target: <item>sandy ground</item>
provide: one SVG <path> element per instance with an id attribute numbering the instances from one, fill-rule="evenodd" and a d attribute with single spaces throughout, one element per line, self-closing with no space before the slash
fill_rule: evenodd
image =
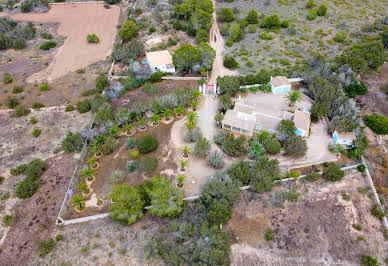
<path id="1" fill-rule="evenodd" d="M 236 71 L 233 71 L 224 67 L 223 63 L 226 52 L 223 38 L 219 30 L 217 22 L 217 15 L 216 11 L 214 11 L 213 16 L 213 24 L 209 34 L 210 38 L 209 44 L 215 51 L 216 49 L 216 56 L 213 63 L 211 75 L 208 81 L 209 84 L 214 84 L 219 76 L 234 75 L 238 74 L 237 73 Z M 214 8 L 215 6 L 215 2 L 216 1 L 212 0 L 213 2 Z"/>
<path id="2" fill-rule="evenodd" d="M 233 265 L 360 265 L 361 254 L 369 254 L 377 258 L 381 264 L 388 254 L 387 246 L 380 230 L 381 223 L 370 212 L 373 202 L 366 196 L 357 191 L 358 187 L 365 187 L 366 183 L 364 178 L 354 169 L 338 183 L 326 182 L 322 180 L 317 183 L 296 183 L 297 190 L 301 195 L 297 202 L 287 202 L 278 207 L 280 193 L 289 190 L 292 184 L 276 187 L 274 191 L 258 195 L 251 192 L 244 192 L 239 202 L 236 206 L 232 218 L 225 227 L 233 234 L 235 242 L 231 247 L 232 251 L 231 260 Z M 264 238 L 264 234 L 268 227 L 274 231 L 274 241 L 266 242 Z M 353 224 L 360 224 L 364 227 L 360 232 L 353 228 Z M 343 192 L 350 196 L 350 200 L 346 201 L 342 197 Z M 357 240 L 359 236 L 363 236 L 366 240 Z"/>
<path id="3" fill-rule="evenodd" d="M 100 60 L 104 60 L 110 55 L 117 29 L 116 28 L 120 12 L 119 6 L 114 5 L 109 9 L 104 8 L 102 3 L 87 3 L 89 4 L 53 5 L 47 13 L 43 13 L 25 14 L 21 13 L 12 15 L 11 17 L 18 20 L 22 20 L 47 23 L 52 22 L 57 22 L 60 24 L 58 28 L 58 34 L 62 35 L 67 37 L 63 46 L 58 49 L 53 60 L 49 65 L 47 69 L 34 74 L 27 79 L 27 82 L 39 82 L 45 80 L 49 82 L 65 74 L 87 66 Z M 91 33 L 95 33 L 101 41 L 97 44 L 89 44 L 86 40 L 86 36 Z"/>
<path id="4" fill-rule="evenodd" d="M 7 177 L 9 174 L 8 169 L 16 166 L 21 163 L 29 162 L 33 158 L 40 158 L 44 159 L 53 155 L 53 151 L 56 147 L 60 147 L 60 143 L 68 131 L 79 132 L 81 129 L 89 126 L 92 118 L 92 113 L 80 114 L 76 111 L 70 112 L 58 111 L 52 108 L 47 111 L 42 110 L 34 111 L 29 115 L 25 117 L 15 118 L 11 118 L 3 111 L 0 115 L 0 128 L 3 128 L 0 132 L 0 175 Z M 41 135 L 35 139 L 31 134 L 34 127 L 38 127 L 42 129 Z M 30 123 L 30 117 L 34 117 L 39 121 L 34 125 Z"/>

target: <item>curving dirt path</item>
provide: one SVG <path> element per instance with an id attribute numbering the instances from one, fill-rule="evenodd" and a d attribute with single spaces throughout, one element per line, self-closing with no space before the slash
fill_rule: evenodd
<path id="1" fill-rule="evenodd" d="M 213 63 L 212 70 L 208 83 L 210 84 L 214 84 L 219 76 L 232 75 L 238 75 L 237 71 L 231 70 L 223 66 L 223 60 L 226 53 L 224 40 L 219 30 L 217 20 L 217 15 L 215 5 L 215 0 L 212 0 L 215 10 L 212 15 L 213 17 L 213 24 L 209 34 L 210 38 L 209 43 L 212 48 L 216 51 L 216 56 Z"/>
<path id="2" fill-rule="evenodd" d="M 13 19 L 20 20 L 46 23 L 59 22 L 58 34 L 66 37 L 64 44 L 55 51 L 55 56 L 53 60 L 47 68 L 27 78 L 27 82 L 41 82 L 45 80 L 50 82 L 68 73 L 87 66 L 98 61 L 106 59 L 109 55 L 114 42 L 116 31 L 116 26 L 118 22 L 120 11 L 119 6 L 114 5 L 109 9 L 104 8 L 103 3 L 92 3 L 63 4 L 59 5 L 51 5 L 49 11 L 45 13 L 22 13 L 10 15 Z M 89 44 L 86 40 L 87 34 L 94 33 L 99 37 L 100 41 L 98 44 Z"/>

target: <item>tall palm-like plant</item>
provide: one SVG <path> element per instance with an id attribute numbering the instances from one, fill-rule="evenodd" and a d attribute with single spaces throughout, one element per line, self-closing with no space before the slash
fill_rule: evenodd
<path id="1" fill-rule="evenodd" d="M 109 134 L 114 137 L 117 137 L 118 136 L 120 131 L 118 127 L 116 126 L 114 126 L 109 129 Z"/>
<path id="2" fill-rule="evenodd" d="M 187 158 L 191 150 L 191 148 L 186 145 L 182 148 L 182 150 L 184 157 L 186 157 Z"/>
<path id="3" fill-rule="evenodd" d="M 177 176 L 177 183 L 178 187 L 182 187 L 183 185 L 183 183 L 186 177 L 184 175 L 180 174 Z"/>
<path id="4" fill-rule="evenodd" d="M 153 123 L 155 125 L 157 125 L 158 124 L 160 120 L 160 116 L 158 114 L 154 114 L 150 119 Z"/>
<path id="5" fill-rule="evenodd" d="M 85 178 L 89 180 L 93 178 L 96 173 L 96 170 L 90 167 L 88 167 L 85 169 L 80 171 L 80 176 L 81 178 Z"/>
<path id="6" fill-rule="evenodd" d="M 145 121 L 141 118 L 143 117 L 139 116 L 137 117 L 138 125 L 139 127 L 143 129 L 145 126 Z"/>
<path id="7" fill-rule="evenodd" d="M 90 167 L 95 168 L 97 163 L 97 159 L 95 155 L 92 155 L 88 160 L 89 165 Z"/>
<path id="8" fill-rule="evenodd" d="M 186 166 L 188 165 L 188 161 L 182 160 L 180 162 L 180 169 L 181 171 L 185 171 Z"/>
<path id="9" fill-rule="evenodd" d="M 194 111 L 195 111 L 199 104 L 197 100 L 193 100 L 190 104 Z"/>
<path id="10" fill-rule="evenodd" d="M 199 90 L 195 90 L 192 95 L 193 97 L 197 99 L 198 98 L 200 97 L 201 93 L 200 94 Z"/>
<path id="11" fill-rule="evenodd" d="M 162 113 L 166 120 L 168 121 L 172 113 L 172 110 L 168 108 L 167 108 L 165 109 L 164 109 L 163 113 Z"/>
<path id="12" fill-rule="evenodd" d="M 85 182 L 81 182 L 78 186 L 77 188 L 84 194 L 86 195 L 87 194 L 91 191 L 90 190 L 88 186 Z"/>
<path id="13" fill-rule="evenodd" d="M 179 106 L 175 108 L 174 111 L 178 117 L 179 116 L 180 116 L 184 113 L 185 109 L 183 106 Z"/>
<path id="14" fill-rule="evenodd" d="M 296 103 L 300 101 L 302 97 L 301 93 L 298 91 L 290 91 L 292 92 L 288 92 L 288 93 L 285 97 L 289 102 L 290 106 L 294 106 L 295 104 Z"/>
<path id="15" fill-rule="evenodd" d="M 196 122 L 194 121 L 187 121 L 185 124 L 186 128 L 190 131 L 194 129 L 196 126 Z"/>
<path id="16" fill-rule="evenodd" d="M 126 125 L 125 128 L 126 132 L 129 134 L 133 132 L 133 127 L 131 123 L 130 123 Z"/>
<path id="17" fill-rule="evenodd" d="M 78 210 L 80 211 L 84 209 L 85 205 L 85 201 L 84 196 L 80 195 L 81 194 L 78 194 L 74 195 L 71 201 L 73 207 Z"/>
<path id="18" fill-rule="evenodd" d="M 186 119 L 188 121 L 196 121 L 198 118 L 198 114 L 196 112 L 192 111 L 188 113 Z"/>

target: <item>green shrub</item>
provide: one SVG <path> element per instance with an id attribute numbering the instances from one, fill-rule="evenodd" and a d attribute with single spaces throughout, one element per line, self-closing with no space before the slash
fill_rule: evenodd
<path id="1" fill-rule="evenodd" d="M 322 4 L 321 7 L 320 5 L 317 11 L 317 15 L 320 16 L 325 16 L 327 11 L 327 7 L 326 6 Z"/>
<path id="2" fill-rule="evenodd" d="M 106 155 L 111 154 L 117 146 L 118 142 L 114 137 L 110 136 L 106 138 L 105 142 L 102 146 L 102 152 Z"/>
<path id="3" fill-rule="evenodd" d="M 364 172 L 366 168 L 365 164 L 361 164 L 357 166 L 358 171 L 360 172 Z"/>
<path id="4" fill-rule="evenodd" d="M 374 216 L 380 220 L 382 220 L 386 215 L 386 211 L 383 205 L 374 204 L 374 206 L 373 206 L 371 211 Z"/>
<path id="5" fill-rule="evenodd" d="M 378 266 L 378 264 L 377 259 L 374 258 L 369 255 L 362 255 L 362 262 L 361 260 L 362 266 Z"/>
<path id="6" fill-rule="evenodd" d="M 8 72 L 4 72 L 3 77 L 3 83 L 6 84 L 12 83 L 13 80 L 11 74 Z"/>
<path id="7" fill-rule="evenodd" d="M 334 39 L 335 42 L 343 43 L 345 41 L 346 37 L 346 33 L 343 31 L 339 32 L 338 32 L 333 39 Z"/>
<path id="8" fill-rule="evenodd" d="M 261 28 L 266 28 L 273 29 L 280 28 L 281 26 L 280 20 L 278 15 L 276 14 L 274 14 L 274 15 L 266 17 L 264 16 L 260 25 Z"/>
<path id="9" fill-rule="evenodd" d="M 117 183 L 122 181 L 125 177 L 125 173 L 121 170 L 117 169 L 119 170 L 115 170 L 111 173 L 110 178 L 113 183 Z"/>
<path id="10" fill-rule="evenodd" d="M 127 163 L 127 169 L 129 173 L 131 173 L 135 171 L 137 167 L 137 162 L 133 160 L 129 161 Z"/>
<path id="11" fill-rule="evenodd" d="M 33 137 L 37 137 L 40 136 L 42 129 L 38 127 L 34 127 L 33 132 L 32 130 L 32 135 Z"/>
<path id="12" fill-rule="evenodd" d="M 44 42 L 44 43 L 40 45 L 40 49 L 43 50 L 49 50 L 57 46 L 57 43 L 53 41 L 48 41 Z"/>
<path id="13" fill-rule="evenodd" d="M 93 33 L 92 34 L 88 34 L 87 37 L 88 44 L 89 43 L 99 43 L 100 40 L 99 39 L 97 35 Z"/>
<path id="14" fill-rule="evenodd" d="M 219 21 L 224 22 L 232 22 L 234 19 L 234 14 L 232 9 L 230 8 L 220 8 L 218 12 L 218 16 L 217 17 Z"/>
<path id="15" fill-rule="evenodd" d="M 21 164 L 16 167 L 14 168 L 11 168 L 10 173 L 12 176 L 16 176 L 21 174 L 25 174 L 24 173 L 27 167 L 27 164 Z"/>
<path id="16" fill-rule="evenodd" d="M 74 109 L 74 105 L 70 104 L 68 104 L 67 106 L 66 104 L 65 111 L 65 112 L 69 112 L 74 111 L 75 107 Z"/>
<path id="17" fill-rule="evenodd" d="M 221 169 L 223 166 L 224 164 L 223 155 L 216 151 L 212 151 L 214 152 L 209 153 L 206 158 L 207 163 L 211 166 L 212 166 L 217 169 Z"/>
<path id="18" fill-rule="evenodd" d="M 61 241 L 63 239 L 63 235 L 59 234 L 57 236 L 56 234 L 55 241 L 57 242 Z"/>
<path id="19" fill-rule="evenodd" d="M 3 218 L 3 222 L 4 226 L 9 227 L 13 225 L 14 223 L 14 217 L 11 215 L 4 215 Z"/>
<path id="20" fill-rule="evenodd" d="M 308 149 L 307 145 L 306 140 L 301 137 L 297 135 L 293 135 L 289 137 L 284 141 L 283 147 L 286 156 L 296 157 L 294 158 L 302 157 L 306 155 Z"/>
<path id="21" fill-rule="evenodd" d="M 366 86 L 362 81 L 357 80 L 355 81 L 346 87 L 344 88 L 345 92 L 349 97 L 354 98 L 358 95 L 365 95 L 368 91 L 367 87 Z"/>
<path id="22" fill-rule="evenodd" d="M 40 91 L 49 91 L 51 89 L 49 85 L 47 84 L 41 84 L 39 88 Z"/>
<path id="23" fill-rule="evenodd" d="M 21 104 L 20 104 L 15 107 L 13 112 L 11 113 L 11 117 L 19 117 L 28 115 L 31 112 L 30 109 Z"/>
<path id="24" fill-rule="evenodd" d="M 126 40 L 130 40 L 136 37 L 138 31 L 138 27 L 134 21 L 132 20 L 127 20 L 122 26 L 118 34 L 121 39 Z"/>
<path id="25" fill-rule="evenodd" d="M 162 72 L 158 70 L 159 71 L 154 72 L 150 77 L 150 81 L 153 83 L 162 81 L 162 77 L 166 74 Z"/>
<path id="26" fill-rule="evenodd" d="M 18 99 L 16 97 L 8 96 L 6 99 L 6 106 L 9 108 L 14 109 L 16 106 L 20 104 Z"/>
<path id="27" fill-rule="evenodd" d="M 266 142 L 264 146 L 266 151 L 267 152 L 271 154 L 277 154 L 279 153 L 281 149 L 281 145 L 279 141 L 275 138 L 271 138 Z"/>
<path id="28" fill-rule="evenodd" d="M 223 65 L 228 68 L 231 69 L 235 69 L 239 67 L 239 65 L 237 61 L 236 61 L 234 57 L 227 55 L 226 55 L 224 59 L 224 61 Z"/>
<path id="29" fill-rule="evenodd" d="M 272 229 L 267 229 L 265 233 L 265 240 L 268 242 L 274 240 L 274 233 Z"/>
<path id="30" fill-rule="evenodd" d="M 136 141 L 136 139 L 132 138 L 127 138 L 126 143 L 127 148 L 129 149 L 133 149 L 135 145 Z"/>
<path id="31" fill-rule="evenodd" d="M 23 92 L 23 88 L 19 86 L 14 86 L 12 90 L 12 93 L 17 94 Z"/>
<path id="32" fill-rule="evenodd" d="M 138 148 L 141 154 L 142 152 L 143 154 L 151 152 L 157 149 L 158 145 L 158 141 L 152 135 L 148 135 L 141 138 L 138 143 Z"/>
<path id="33" fill-rule="evenodd" d="M 246 185 L 249 183 L 251 175 L 249 163 L 245 161 L 242 161 L 238 162 L 234 162 L 227 170 L 228 175 L 232 178 L 238 180 L 243 184 Z"/>
<path id="34" fill-rule="evenodd" d="M 388 118 L 382 115 L 378 115 L 371 115 L 367 117 L 364 119 L 365 123 L 368 127 L 372 129 L 373 132 L 379 135 L 387 135 L 388 133 Z"/>
<path id="35" fill-rule="evenodd" d="M 344 171 L 341 170 L 339 165 L 338 165 L 334 163 L 330 163 L 328 167 L 323 171 L 323 177 L 328 180 L 333 182 L 340 181 L 344 175 Z"/>
<path id="36" fill-rule="evenodd" d="M 40 241 L 38 245 L 39 255 L 40 257 L 44 257 L 46 255 L 50 253 L 55 246 L 55 244 L 56 244 L 54 240 L 50 238 L 49 240 L 44 240 Z"/>
<path id="37" fill-rule="evenodd" d="M 84 99 L 86 100 L 78 101 L 76 104 L 76 108 L 79 113 L 85 113 L 90 111 L 91 109 L 91 103 L 89 99 Z"/>
<path id="38" fill-rule="evenodd" d="M 24 49 L 27 45 L 26 46 L 26 41 L 23 39 L 17 39 L 13 41 L 12 48 L 16 49 L 14 50 L 19 50 Z"/>
<path id="39" fill-rule="evenodd" d="M 0 185 L 3 184 L 3 183 L 5 179 L 5 177 L 1 176 L 0 177 Z"/>
<path id="40" fill-rule="evenodd" d="M 315 172 L 312 172 L 308 174 L 305 177 L 306 180 L 313 182 L 319 180 L 321 176 L 319 173 Z"/>
<path id="41" fill-rule="evenodd" d="M 32 7 L 34 6 L 35 2 L 34 0 L 24 0 L 26 1 L 22 2 L 20 6 L 21 12 L 26 13 L 30 12 Z"/>
<path id="42" fill-rule="evenodd" d="M 68 132 L 66 136 L 63 140 L 61 144 L 62 149 L 67 153 L 69 153 L 75 151 L 80 152 L 83 146 L 83 141 L 82 137 L 80 133 L 76 133 Z"/>
<path id="43" fill-rule="evenodd" d="M 53 38 L 52 34 L 45 32 L 43 32 L 39 35 L 44 39 L 52 40 L 51 39 Z"/>
<path id="44" fill-rule="evenodd" d="M 258 24 L 258 15 L 256 10 L 253 9 L 249 11 L 247 15 L 246 20 L 247 20 L 249 24 Z"/>
<path id="45" fill-rule="evenodd" d="M 317 11 L 315 10 L 310 10 L 307 14 L 306 16 L 307 20 L 311 20 L 309 21 L 316 19 L 317 17 Z"/>
<path id="46" fill-rule="evenodd" d="M 208 32 L 202 29 L 199 29 L 196 34 L 196 39 L 198 44 L 202 42 L 207 42 L 209 38 L 209 36 Z"/>
<path id="47" fill-rule="evenodd" d="M 360 224 L 353 224 L 353 228 L 357 230 L 358 231 L 362 231 L 363 230 L 363 226 Z"/>
<path id="48" fill-rule="evenodd" d="M 268 34 L 265 32 L 264 32 L 258 36 L 260 37 L 260 38 L 264 40 L 273 40 L 274 37 L 272 35 Z"/>
<path id="49" fill-rule="evenodd" d="M 43 103 L 38 102 L 34 102 L 32 105 L 32 108 L 36 110 L 41 108 L 45 106 Z"/>
<path id="50" fill-rule="evenodd" d="M 155 157 L 147 156 L 142 158 L 139 164 L 139 168 L 144 172 L 150 172 L 154 171 L 157 167 L 158 165 L 158 161 Z"/>

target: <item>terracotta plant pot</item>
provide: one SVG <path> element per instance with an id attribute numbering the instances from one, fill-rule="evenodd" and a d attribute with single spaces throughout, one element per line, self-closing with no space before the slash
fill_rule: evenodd
<path id="1" fill-rule="evenodd" d="M 98 159 L 101 158 L 103 155 L 104 154 L 100 151 L 101 152 L 99 152 L 94 156 Z"/>
<path id="2" fill-rule="evenodd" d="M 182 183 L 178 183 L 177 182 L 176 187 L 181 188 L 183 187 L 183 184 Z"/>
<path id="3" fill-rule="evenodd" d="M 139 127 L 137 128 L 141 131 L 146 131 L 147 129 L 147 127 L 145 126 L 141 126 L 143 127 Z"/>
<path id="4" fill-rule="evenodd" d="M 180 168 L 181 173 L 182 172 L 186 172 L 186 169 L 184 168 Z"/>
<path id="5" fill-rule="evenodd" d="M 176 114 L 177 119 L 178 118 L 180 118 L 184 115 L 180 114 Z"/>
<path id="6" fill-rule="evenodd" d="M 93 182 L 95 178 L 95 176 L 91 176 L 93 177 L 87 177 L 86 181 L 87 180 L 89 182 Z"/>
<path id="7" fill-rule="evenodd" d="M 128 136 L 132 136 L 134 133 L 134 132 L 132 129 L 130 132 L 126 131 L 126 135 Z"/>
<path id="8" fill-rule="evenodd" d="M 101 207 L 103 204 L 103 200 L 97 201 L 97 204 L 95 204 L 99 207 Z"/>
<path id="9" fill-rule="evenodd" d="M 183 154 L 183 158 L 188 158 L 190 156 L 187 154 Z"/>
<path id="10" fill-rule="evenodd" d="M 97 161 L 95 164 L 91 166 L 92 169 L 96 169 L 99 168 L 99 164 Z"/>

